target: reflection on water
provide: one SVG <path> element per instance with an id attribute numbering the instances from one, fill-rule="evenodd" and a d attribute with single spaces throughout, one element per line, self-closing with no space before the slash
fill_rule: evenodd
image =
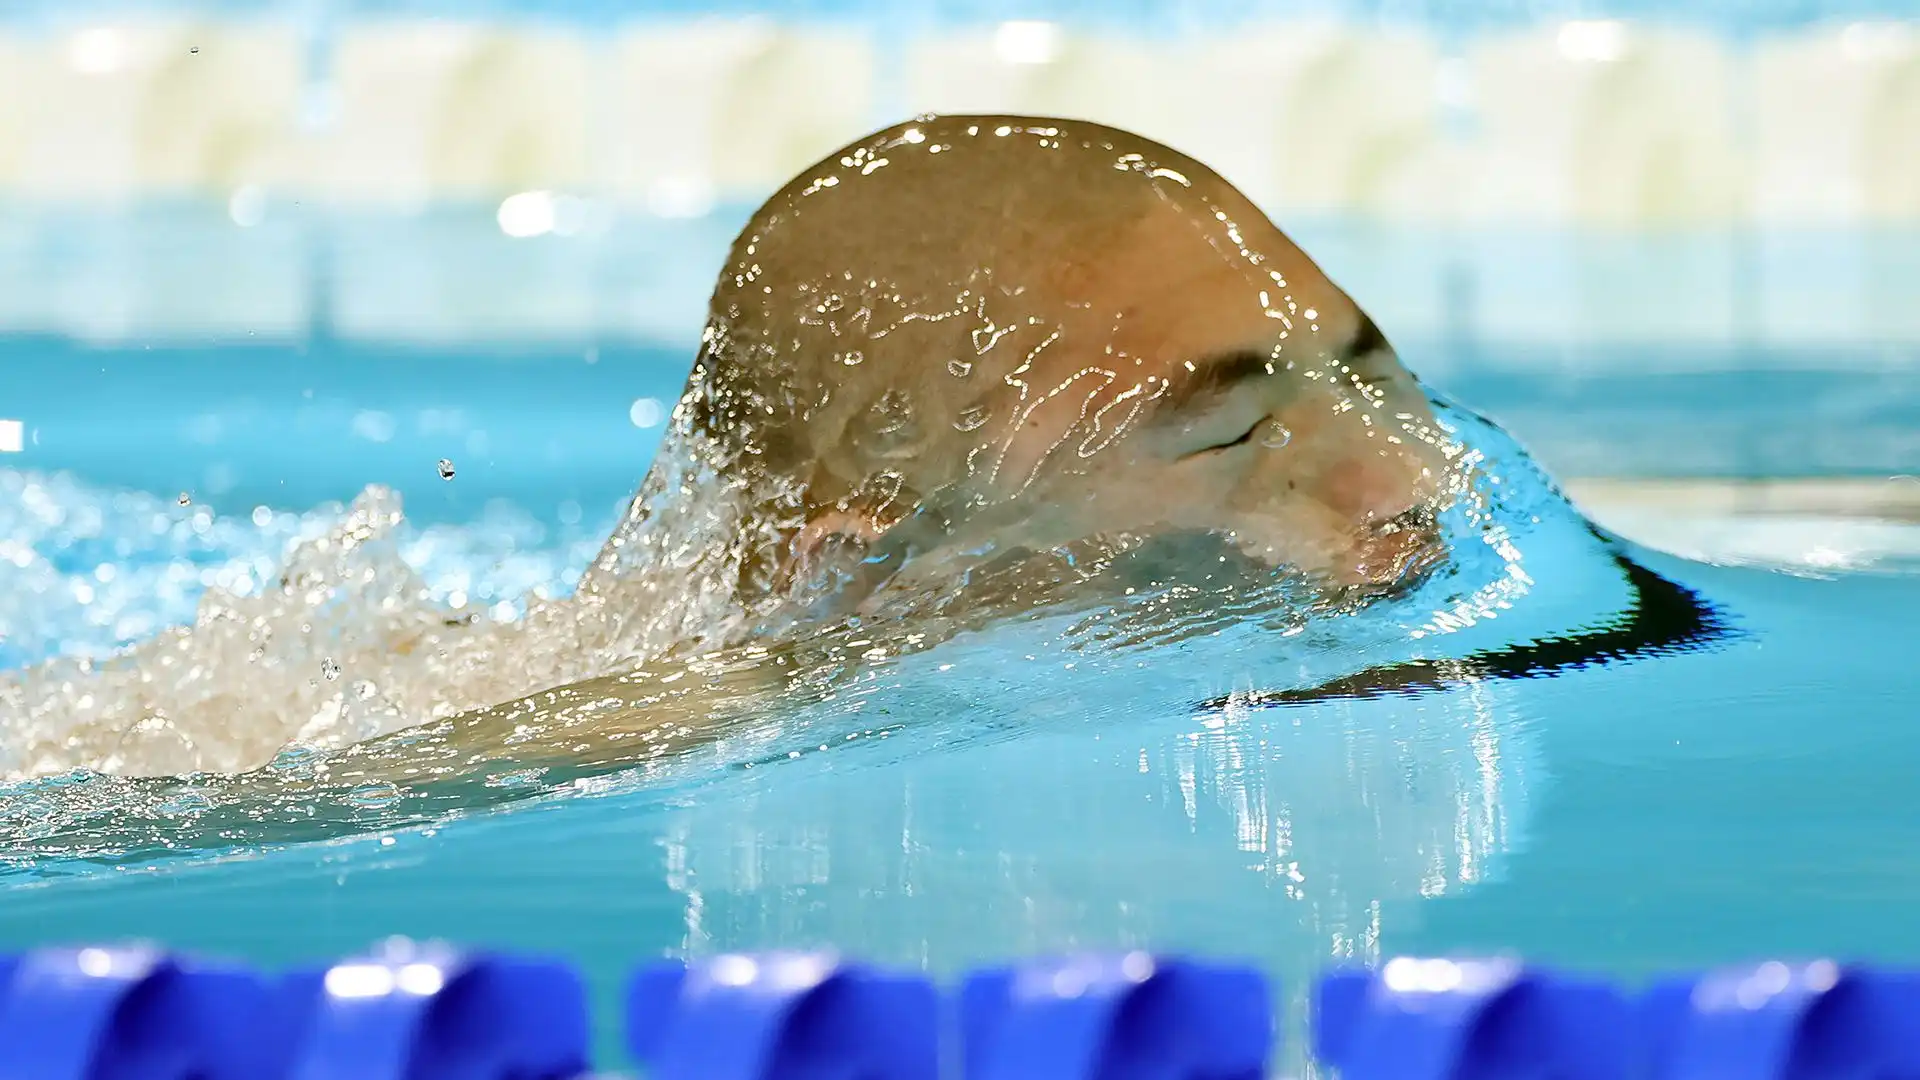
<path id="1" fill-rule="evenodd" d="M 1526 811 L 1528 775 L 1524 734 L 1499 731 L 1485 705 L 1467 698 L 1462 707 L 1397 718 L 1366 706 L 1337 706 L 1314 718 L 1275 710 L 1235 710 L 1145 729 L 1087 714 L 1073 727 L 985 745 L 957 758 L 938 755 L 911 768 L 846 766 L 749 785 L 729 798 L 683 800 L 660 813 L 671 887 L 684 899 L 685 948 L 701 952 L 772 932 L 862 942 L 868 948 L 950 966 L 986 951 L 1028 951 L 1071 944 L 1152 945 L 1170 934 L 1210 925 L 1220 948 L 1255 932 L 1298 956 L 1372 955 L 1382 897 L 1438 896 L 1480 879 L 1506 847 Z M 860 904 L 814 911 L 806 895 L 834 895 L 848 882 L 887 886 Z M 1246 921 L 1250 888 L 1269 910 L 1255 925 Z M 978 918 L 976 928 L 952 927 L 957 915 Z M 895 913 L 874 921 L 876 907 Z"/>

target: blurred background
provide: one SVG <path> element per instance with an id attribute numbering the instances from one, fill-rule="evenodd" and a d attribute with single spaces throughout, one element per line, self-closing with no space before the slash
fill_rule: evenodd
<path id="1" fill-rule="evenodd" d="M 332 0 L 102 3 L 10 1 L 0 9 L 0 468 L 53 470 L 238 511 L 343 498 L 371 479 L 419 488 L 442 457 L 460 468 L 460 485 L 425 485 L 414 512 L 468 518 L 489 498 L 511 497 L 547 514 L 597 516 L 637 482 L 686 369 L 724 248 L 755 203 L 805 165 L 854 136 L 921 111 L 1006 111 L 1090 118 L 1154 136 L 1211 163 L 1263 205 L 1366 308 L 1430 385 L 1508 425 L 1585 503 L 1656 533 L 1680 515 L 1920 518 L 1920 9 L 1912 1 L 1216 0 L 1055 3 Z"/>

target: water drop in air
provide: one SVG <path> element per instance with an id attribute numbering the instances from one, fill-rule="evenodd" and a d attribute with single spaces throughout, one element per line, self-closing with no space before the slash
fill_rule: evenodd
<path id="1" fill-rule="evenodd" d="M 437 467 L 438 475 L 444 480 L 450 480 L 454 478 L 455 474 L 455 468 L 450 459 L 443 458 L 438 461 Z"/>
<path id="2" fill-rule="evenodd" d="M 196 45 L 197 46 L 191 46 L 189 50 L 190 54 L 198 55 L 200 51 L 200 47 Z"/>

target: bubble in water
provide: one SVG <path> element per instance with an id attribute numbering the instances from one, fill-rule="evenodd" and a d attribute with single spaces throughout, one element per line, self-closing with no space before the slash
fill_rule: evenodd
<path id="1" fill-rule="evenodd" d="M 515 770 L 490 776 L 484 782 L 487 787 L 502 788 L 524 787 L 537 784 L 545 774 L 545 769 L 530 768 Z"/>
<path id="2" fill-rule="evenodd" d="M 1292 433 L 1288 428 L 1281 424 L 1274 422 L 1268 424 L 1266 432 L 1261 440 L 1262 445 L 1269 448 L 1278 449 L 1283 448 L 1290 444 L 1292 437 Z"/>
<path id="3" fill-rule="evenodd" d="M 450 480 L 454 478 L 455 474 L 455 468 L 450 459 L 443 458 L 438 461 L 437 466 L 438 475 L 444 480 Z"/>
<path id="4" fill-rule="evenodd" d="M 189 817 L 203 812 L 211 808 L 211 800 L 203 793 L 196 791 L 184 791 L 165 799 L 156 808 L 161 815 L 169 817 Z"/>
<path id="5" fill-rule="evenodd" d="M 839 355 L 840 362 L 847 366 L 856 366 L 864 362 L 864 355 L 862 351 L 858 350 L 849 350 Z"/>
<path id="6" fill-rule="evenodd" d="M 963 378 L 969 375 L 973 367 L 973 362 L 958 358 L 948 360 L 947 369 L 951 375 L 957 378 Z"/>
<path id="7" fill-rule="evenodd" d="M 190 54 L 198 55 L 200 51 L 200 47 L 196 45 L 190 47 L 189 50 Z"/>
<path id="8" fill-rule="evenodd" d="M 401 792 L 394 783 L 379 781 L 358 786 L 350 791 L 345 798 L 346 802 L 358 808 L 377 810 L 387 808 L 399 801 Z"/>
<path id="9" fill-rule="evenodd" d="M 967 408 L 960 413 L 953 426 L 958 430 L 965 432 L 970 432 L 976 430 L 985 424 L 990 413 L 985 406 L 975 405 Z"/>
<path id="10" fill-rule="evenodd" d="M 295 744 L 282 749 L 267 766 L 269 770 L 296 775 L 312 774 L 319 754 L 311 747 Z"/>
<path id="11" fill-rule="evenodd" d="M 657 426 L 665 419 L 666 411 L 662 402 L 658 399 L 650 397 L 643 397 L 635 400 L 630 407 L 629 418 L 634 427 L 647 429 Z"/>
<path id="12" fill-rule="evenodd" d="M 177 502 L 179 506 L 185 507 L 191 505 L 191 493 L 183 492 L 178 495 Z"/>
<path id="13" fill-rule="evenodd" d="M 336 681 L 340 676 L 342 670 L 332 657 L 328 657 L 323 660 L 321 668 L 323 677 L 328 681 Z"/>

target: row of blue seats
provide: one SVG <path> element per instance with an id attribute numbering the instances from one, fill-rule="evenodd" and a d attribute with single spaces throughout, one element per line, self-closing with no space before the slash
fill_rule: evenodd
<path id="1" fill-rule="evenodd" d="M 971 973 L 951 995 L 920 974 L 887 971 L 820 954 L 779 953 L 648 964 L 633 975 L 626 1000 L 626 1045 L 653 1080 L 1136 1080 L 1260 1080 L 1274 1051 L 1276 1004 L 1267 979 L 1249 967 L 1140 953 L 1055 958 Z M 578 973 L 562 962 L 393 941 L 369 957 L 275 975 L 142 948 L 48 949 L 0 959 L 0 1078 L 12 1080 L 559 1080 L 589 1073 L 588 997 Z M 1397 958 L 1376 968 L 1336 970 L 1320 979 L 1314 1001 L 1314 1052 L 1348 1080 L 1905 1080 L 1920 1076 L 1920 973 L 1773 962 L 1665 981 L 1632 996 L 1606 983 L 1502 961 Z"/>

